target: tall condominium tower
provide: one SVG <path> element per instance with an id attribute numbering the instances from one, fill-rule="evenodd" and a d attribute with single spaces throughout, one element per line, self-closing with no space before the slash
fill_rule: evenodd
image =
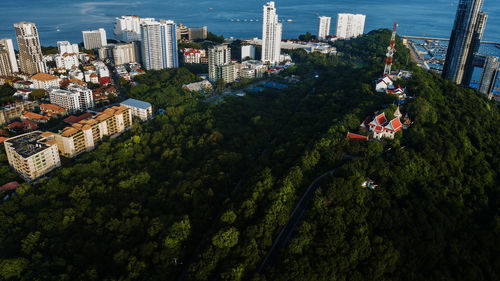
<path id="1" fill-rule="evenodd" d="M 272 64 L 276 64 L 280 62 L 281 49 L 282 29 L 282 25 L 279 21 L 274 2 L 269 2 L 263 6 L 263 20 L 262 43 L 262 52 L 261 61 Z"/>
<path id="2" fill-rule="evenodd" d="M 318 38 L 318 40 L 324 40 L 329 36 L 330 32 L 331 21 L 331 17 L 321 16 L 319 18 Z"/>
<path id="3" fill-rule="evenodd" d="M 170 20 L 161 20 L 159 21 L 149 21 L 141 23 L 142 53 L 143 66 L 148 70 L 155 70 L 173 68 L 178 68 L 178 57 L 176 31 L 176 24 Z"/>
<path id="4" fill-rule="evenodd" d="M 445 63 L 442 74 L 444 78 L 452 79 L 455 83 L 469 86 L 471 79 L 474 67 L 473 63 L 475 54 L 478 52 L 486 23 L 487 15 L 481 11 L 484 0 L 460 0 L 457 11 L 453 28 L 451 35 Z"/>
<path id="5" fill-rule="evenodd" d="M 19 72 L 18 66 L 14 50 L 13 43 L 11 39 L 1 39 L 0 42 L 0 75 L 9 76 L 13 74 L 14 73 Z"/>
<path id="6" fill-rule="evenodd" d="M 85 49 L 94 49 L 102 47 L 107 45 L 107 43 L 106 32 L 104 28 L 101 28 L 97 30 L 86 31 L 82 31 L 84 46 Z"/>
<path id="7" fill-rule="evenodd" d="M 353 14 L 339 13 L 337 18 L 336 35 L 339 39 L 347 39 L 359 36 L 363 34 L 365 25 L 366 15 L 358 14 Z"/>
<path id="8" fill-rule="evenodd" d="M 483 66 L 483 70 L 478 88 L 479 92 L 486 94 L 491 100 L 493 92 L 495 86 L 499 71 L 499 62 L 497 57 L 488 56 L 485 58 L 485 62 Z"/>
<path id="9" fill-rule="evenodd" d="M 141 19 L 137 16 L 123 16 L 116 19 L 114 30 L 114 35 L 117 40 L 125 42 L 140 41 L 141 37 L 141 27 L 140 29 Z"/>
<path id="10" fill-rule="evenodd" d="M 231 54 L 231 49 L 226 45 L 218 45 L 208 50 L 209 66 L 209 79 L 212 83 L 222 79 L 227 83 L 232 83 L 235 79 L 234 74 L 235 68 L 233 63 L 232 65 Z"/>
<path id="11" fill-rule="evenodd" d="M 47 71 L 45 63 L 43 61 L 43 57 L 39 40 L 38 31 L 34 23 L 28 22 L 19 22 L 14 25 L 16 35 L 19 49 L 19 63 L 21 72 L 31 75 Z"/>

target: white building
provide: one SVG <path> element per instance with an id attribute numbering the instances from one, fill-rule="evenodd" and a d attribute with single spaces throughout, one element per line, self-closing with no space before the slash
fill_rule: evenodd
<path id="1" fill-rule="evenodd" d="M 94 67 L 95 65 L 96 71 L 99 77 L 110 77 L 110 72 L 108 67 L 103 62 L 97 61 L 99 62 L 95 62 Z"/>
<path id="2" fill-rule="evenodd" d="M 219 80 L 219 79 L 223 79 L 226 83 L 232 83 L 235 79 L 234 74 L 235 70 L 231 60 L 231 49 L 226 45 L 218 45 L 208 50 L 209 66 L 209 82 L 215 82 Z"/>
<path id="3" fill-rule="evenodd" d="M 253 60 L 250 60 L 242 62 L 242 67 L 240 71 L 240 76 L 244 78 L 261 78 L 267 73 L 268 69 L 268 68 L 267 64 L 260 62 L 262 61 Z M 250 77 L 250 75 L 253 75 L 253 77 Z M 245 69 L 249 69 L 247 70 L 245 72 Z M 250 70 L 252 71 L 247 71 Z"/>
<path id="4" fill-rule="evenodd" d="M 272 64 L 278 64 L 280 60 L 281 49 L 282 29 L 282 25 L 279 21 L 274 2 L 268 2 L 263 8 L 263 13 L 262 44 L 262 56 L 261 61 Z"/>
<path id="5" fill-rule="evenodd" d="M 48 92 L 51 103 L 57 105 L 66 109 L 70 113 L 81 111 L 94 107 L 94 102 L 92 92 L 90 89 L 74 84 L 68 86 L 68 90 L 64 90 L 57 88 L 49 88 Z"/>
<path id="6" fill-rule="evenodd" d="M 206 58 L 206 52 L 207 51 L 203 50 L 188 48 L 184 48 L 183 51 L 184 63 L 187 64 L 201 64 L 202 62 L 202 58 Z"/>
<path id="7" fill-rule="evenodd" d="M 365 23 L 366 15 L 358 14 L 353 14 L 339 13 L 337 18 L 336 35 L 339 39 L 347 39 L 363 35 Z"/>
<path id="8" fill-rule="evenodd" d="M 174 22 L 170 20 L 161 20 L 159 21 L 153 21 L 143 22 L 141 25 L 142 51 L 143 66 L 148 70 L 156 70 L 174 68 L 178 68 L 178 53 L 177 49 L 176 26 Z"/>
<path id="9" fill-rule="evenodd" d="M 13 45 L 13 41 L 10 39 L 1 39 L 0 42 L 0 52 L 4 52 L 5 54 L 5 60 L 3 63 L 1 62 L 4 67 L 0 66 L 0 69 L 4 68 L 5 70 L 3 74 L 1 70 L 0 72 L 0 76 L 1 75 L 9 76 L 15 73 L 19 72 L 19 69 Z"/>
<path id="10" fill-rule="evenodd" d="M 65 54 L 55 56 L 56 67 L 58 68 L 62 68 L 68 70 L 69 70 L 75 67 L 78 67 L 80 63 L 79 60 L 79 55 L 72 53 L 63 53 Z"/>
<path id="11" fill-rule="evenodd" d="M 116 44 L 113 50 L 113 60 L 115 65 L 122 65 L 130 63 L 134 63 L 137 62 L 136 49 L 136 45 L 134 43 L 130 43 L 126 44 Z"/>
<path id="12" fill-rule="evenodd" d="M 107 43 L 106 32 L 104 28 L 99 28 L 98 30 L 84 31 L 82 31 L 84 46 L 85 49 L 94 49 L 102 47 L 107 45 Z"/>
<path id="13" fill-rule="evenodd" d="M 326 39 L 330 34 L 331 18 L 331 17 L 324 16 L 320 16 L 319 19 L 318 36 L 318 40 L 322 41 Z"/>
<path id="14" fill-rule="evenodd" d="M 44 73 L 39 73 L 31 77 L 30 81 L 33 83 L 31 87 L 34 89 L 43 89 L 47 90 L 51 87 L 58 87 L 60 81 L 59 77 L 50 74 Z"/>
<path id="15" fill-rule="evenodd" d="M 131 112 L 133 117 L 137 117 L 144 121 L 151 119 L 153 116 L 152 106 L 150 103 L 138 100 L 133 99 L 130 99 L 123 101 L 120 105 L 131 109 Z"/>
<path id="16" fill-rule="evenodd" d="M 123 42 L 127 42 L 140 41 L 141 39 L 141 29 L 140 25 L 142 20 L 137 16 L 123 16 L 116 19 L 114 29 L 114 35 L 116 39 Z"/>
<path id="17" fill-rule="evenodd" d="M 255 51 L 256 49 L 254 45 L 243 45 L 241 48 L 241 59 L 242 61 L 247 58 L 254 59 L 255 59 Z"/>
<path id="18" fill-rule="evenodd" d="M 58 50 L 60 55 L 69 54 L 79 54 L 79 49 L 78 44 L 71 44 L 70 42 L 66 41 L 58 41 L 57 44 Z"/>
<path id="19" fill-rule="evenodd" d="M 24 180 L 31 182 L 43 176 L 56 168 L 61 166 L 57 145 L 52 133 L 43 133 L 39 131 L 33 132 L 17 136 L 9 139 L 4 142 L 5 149 L 9 164 Z"/>

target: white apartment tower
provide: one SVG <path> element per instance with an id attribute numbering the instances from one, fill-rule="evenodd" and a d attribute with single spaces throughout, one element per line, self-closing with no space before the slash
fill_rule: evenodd
<path id="1" fill-rule="evenodd" d="M 324 16 L 320 16 L 319 19 L 318 36 L 318 40 L 322 41 L 326 39 L 330 34 L 331 18 L 331 17 Z"/>
<path id="2" fill-rule="evenodd" d="M 0 75 L 9 76 L 10 76 L 14 73 L 20 72 L 19 71 L 12 40 L 10 39 L 1 39 L 0 42 Z"/>
<path id="3" fill-rule="evenodd" d="M 336 34 L 337 38 L 342 39 L 348 39 L 362 35 L 364 32 L 364 30 L 366 15 L 358 14 L 351 14 L 339 13 L 337 19 Z"/>
<path id="4" fill-rule="evenodd" d="M 79 54 L 79 51 L 78 44 L 71 44 L 70 42 L 66 41 L 58 41 L 57 43 L 58 51 L 60 55 L 69 54 Z"/>
<path id="5" fill-rule="evenodd" d="M 282 29 L 282 25 L 279 21 L 274 2 L 269 2 L 263 6 L 263 19 L 262 42 L 262 56 L 261 60 L 266 63 L 269 63 L 273 65 L 279 63 L 280 59 L 281 49 Z"/>
<path id="6" fill-rule="evenodd" d="M 145 21 L 141 23 L 142 53 L 143 66 L 148 70 L 156 70 L 174 68 L 178 68 L 178 57 L 176 31 L 176 24 L 170 20 L 161 20 L 159 21 Z"/>
<path id="7" fill-rule="evenodd" d="M 31 75 L 38 73 L 43 73 L 47 72 L 47 68 L 43 60 L 43 57 L 39 40 L 38 31 L 34 23 L 30 22 L 20 22 L 15 24 L 14 24 L 19 50 L 19 61 L 20 69 L 23 73 Z"/>
<path id="8" fill-rule="evenodd" d="M 127 42 L 140 41 L 141 39 L 141 19 L 137 16 L 123 16 L 116 19 L 114 29 L 114 35 L 116 39 L 123 42 Z"/>
<path id="9" fill-rule="evenodd" d="M 107 45 L 106 32 L 104 28 L 99 28 L 98 30 L 82 31 L 83 38 L 84 42 L 84 48 L 87 49 L 94 49 L 102 47 Z"/>
<path id="10" fill-rule="evenodd" d="M 234 82 L 234 66 L 231 60 L 231 49 L 226 45 L 218 45 L 208 50 L 209 68 L 209 79 L 212 83 L 222 79 L 227 83 Z M 233 70 L 231 74 L 231 66 Z"/>
<path id="11" fill-rule="evenodd" d="M 92 90 L 75 84 L 68 86 L 68 90 L 64 90 L 56 88 L 49 88 L 48 92 L 51 103 L 65 108 L 68 112 L 72 113 L 88 109 L 94 107 L 94 103 Z"/>
<path id="12" fill-rule="evenodd" d="M 255 51 L 256 49 L 254 45 L 243 45 L 241 48 L 241 59 L 242 61 L 247 58 L 255 59 Z"/>

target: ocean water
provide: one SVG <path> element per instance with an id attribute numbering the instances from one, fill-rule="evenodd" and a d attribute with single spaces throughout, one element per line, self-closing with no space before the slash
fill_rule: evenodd
<path id="1" fill-rule="evenodd" d="M 70 1 L 54 0 L 2 0 L 0 23 L 0 38 L 15 38 L 13 23 L 21 21 L 34 21 L 39 29 L 40 39 L 43 45 L 55 45 L 57 41 L 66 40 L 77 43 L 82 41 L 81 31 L 103 27 L 107 30 L 108 38 L 113 38 L 113 30 L 114 18 L 125 14 L 166 19 L 170 19 L 188 26 L 208 26 L 209 31 L 229 37 L 250 38 L 261 36 L 261 26 L 262 6 L 267 1 L 229 0 L 130 0 L 126 1 L 108 0 L 74 0 Z M 290 19 L 294 22 L 284 22 L 283 38 L 294 38 L 308 31 L 314 34 L 317 32 L 317 14 L 332 17 L 332 33 L 334 33 L 336 14 L 342 12 L 367 14 L 365 32 L 381 28 L 391 28 L 395 20 L 399 23 L 399 34 L 420 36 L 449 37 L 453 23 L 458 0 L 420 0 L 416 1 L 376 0 L 311 0 L 307 1 L 289 0 L 277 0 L 276 5 L 280 19 Z M 500 42 L 500 0 L 485 0 L 484 9 L 489 15 L 484 40 Z"/>

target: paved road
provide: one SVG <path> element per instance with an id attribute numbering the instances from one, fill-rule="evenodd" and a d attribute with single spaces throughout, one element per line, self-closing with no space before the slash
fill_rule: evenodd
<path id="1" fill-rule="evenodd" d="M 312 197 L 319 186 L 320 181 L 329 176 L 334 174 L 335 169 L 333 169 L 316 178 L 310 185 L 298 203 L 293 211 L 291 216 L 289 220 L 285 226 L 281 231 L 275 240 L 271 248 L 259 267 L 257 271 L 259 273 L 263 273 L 267 267 L 273 265 L 280 249 L 284 247 L 292 237 L 294 231 L 301 220 L 307 208 L 307 204 Z"/>

